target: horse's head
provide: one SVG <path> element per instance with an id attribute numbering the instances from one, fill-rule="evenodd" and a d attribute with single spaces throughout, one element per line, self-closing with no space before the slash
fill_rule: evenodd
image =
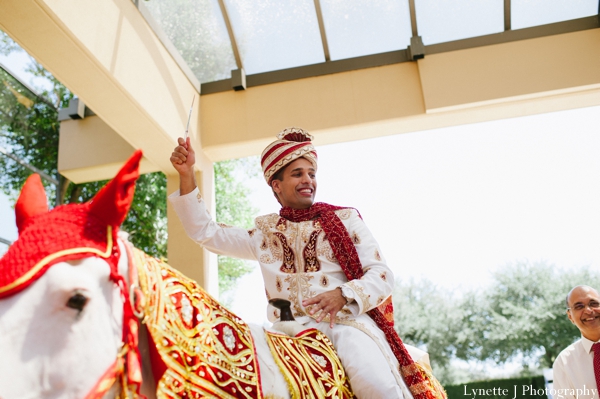
<path id="1" fill-rule="evenodd" d="M 129 209 L 132 200 L 141 154 L 139 150 L 130 159 L 113 180 L 106 185 L 92 200 L 84 204 L 63 205 L 48 212 L 45 192 L 38 175 L 33 175 L 27 180 L 16 205 L 16 212 L 19 237 L 0 260 L 0 370 L 0 398 L 83 398 L 91 392 L 101 393 L 101 387 L 97 385 L 99 376 L 111 376 L 121 369 L 124 361 L 116 355 L 122 350 L 122 342 L 131 341 L 132 331 L 121 332 L 131 318 L 131 309 L 123 299 L 126 287 L 121 269 L 127 265 L 126 257 L 119 257 L 124 248 L 117 242 L 117 232 Z"/>

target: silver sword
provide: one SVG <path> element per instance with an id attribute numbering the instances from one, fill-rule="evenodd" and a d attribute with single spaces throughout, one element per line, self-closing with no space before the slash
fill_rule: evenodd
<path id="1" fill-rule="evenodd" d="M 184 138 L 185 141 L 187 141 L 188 135 L 189 126 L 191 118 L 192 111 L 195 98 L 195 95 L 194 95 L 191 106 L 189 112 L 186 128 Z"/>

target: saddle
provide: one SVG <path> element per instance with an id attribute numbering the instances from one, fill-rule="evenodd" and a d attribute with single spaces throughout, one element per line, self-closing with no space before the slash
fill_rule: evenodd
<path id="1" fill-rule="evenodd" d="M 145 299 L 135 306 L 147 328 L 154 345 L 149 345 L 153 371 L 157 385 L 157 398 L 263 398 L 260 382 L 260 372 L 254 342 L 248 324 L 220 304 L 196 283 L 165 263 L 133 248 L 133 262 L 137 270 L 140 288 Z M 349 382 L 332 344 L 324 334 L 315 329 L 308 329 L 293 337 L 280 333 L 265 331 L 271 352 L 289 386 L 292 398 L 354 398 Z"/>

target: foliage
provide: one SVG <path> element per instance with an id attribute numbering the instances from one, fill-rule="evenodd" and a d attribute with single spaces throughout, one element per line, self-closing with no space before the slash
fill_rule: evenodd
<path id="1" fill-rule="evenodd" d="M 236 68 L 236 64 L 228 37 L 224 28 L 217 2 L 206 0 L 191 1 L 187 0 L 153 0 L 144 3 L 158 22 L 166 35 L 173 44 L 192 71 L 201 83 L 229 78 L 231 70 Z"/>
<path id="2" fill-rule="evenodd" d="M 216 218 L 220 223 L 246 228 L 250 228 L 253 224 L 252 215 L 256 214 L 257 210 L 253 208 L 247 200 L 249 189 L 238 181 L 241 177 L 250 178 L 256 177 L 259 172 L 257 156 L 249 158 L 224 161 L 215 164 Z M 219 275 L 219 289 L 222 294 L 231 290 L 239 278 L 251 271 L 253 267 L 243 260 L 219 255 L 218 259 Z"/>
<path id="3" fill-rule="evenodd" d="M 16 51 L 20 49 L 16 43 L 4 32 L 0 30 L 0 54 L 3 55 L 9 55 L 11 52 Z"/>
<path id="4" fill-rule="evenodd" d="M 473 315 L 473 321 L 480 333 L 474 337 L 474 345 L 481 347 L 480 352 L 470 351 L 471 355 L 480 359 L 492 359 L 498 362 L 505 362 L 520 354 L 538 361 L 541 367 L 550 367 L 560 351 L 580 337 L 580 331 L 567 319 L 565 301 L 566 295 L 573 286 L 584 284 L 600 288 L 600 275 L 585 268 L 574 271 L 560 270 L 544 262 L 532 263 L 518 262 L 507 266 L 494 274 L 495 281 L 490 290 L 484 295 L 483 300 L 486 305 L 485 309 Z M 540 350 L 543 354 L 539 357 Z"/>
<path id="5" fill-rule="evenodd" d="M 435 376 L 443 384 L 454 383 L 458 381 L 467 381 L 481 377 L 478 373 L 464 371 L 452 366 L 451 361 L 458 356 L 464 348 L 469 346 L 476 331 L 465 322 L 473 311 L 472 305 L 477 305 L 477 301 L 472 299 L 473 294 L 467 293 L 462 297 L 458 297 L 452 293 L 437 286 L 426 279 L 418 280 L 399 281 L 393 294 L 395 311 L 395 325 L 402 340 L 408 344 L 422 348 L 428 352 Z"/>
<path id="6" fill-rule="evenodd" d="M 60 122 L 58 120 L 58 109 L 67 105 L 73 95 L 46 70 L 34 61 L 27 70 L 34 75 L 46 79 L 51 85 L 51 90 L 42 90 L 40 94 L 34 93 L 6 72 L 0 69 L 0 78 L 4 83 L 0 90 L 0 145 L 8 150 L 15 156 L 59 181 L 59 189 L 45 181 L 47 190 L 54 206 L 66 203 L 84 202 L 92 198 L 105 181 L 80 184 L 73 183 L 58 173 L 58 146 Z M 153 173 L 141 177 L 136 186 L 136 196 L 132 205 L 132 209 L 123 225 L 123 229 L 130 229 L 132 233 L 131 239 L 134 244 L 154 256 L 166 257 L 166 179 L 161 173 Z M 0 176 L 0 187 L 5 193 L 14 197 L 18 192 L 31 171 L 8 157 L 0 157 L 0 168 L 3 172 Z M 3 43 L 9 43 L 4 47 L 15 50 L 15 45 L 10 45 L 10 39 L 3 37 Z"/>
<path id="7" fill-rule="evenodd" d="M 477 372 L 467 374 L 451 364 L 456 358 L 468 361 L 489 361 L 498 364 L 521 359 L 524 368 L 520 375 L 529 374 L 529 367 L 550 367 L 559 352 L 580 337 L 579 331 L 568 319 L 565 313 L 565 297 L 572 287 L 583 284 L 600 287 L 600 275 L 585 268 L 574 270 L 561 270 L 544 262 L 517 262 L 504 266 L 494 273 L 491 285 L 484 290 L 472 289 L 457 295 L 434 285 L 428 280 L 399 282 L 394 294 L 395 316 L 396 326 L 402 339 L 409 344 L 424 348 L 428 351 L 437 378 L 444 384 L 473 380 L 478 377 Z"/>
<path id="8" fill-rule="evenodd" d="M 489 399 L 504 399 L 508 398 L 531 399 L 536 399 L 547 396 L 540 393 L 545 391 L 545 381 L 543 376 L 538 376 L 534 377 L 527 377 L 503 379 L 499 379 L 471 382 L 467 384 L 452 385 L 444 386 L 449 398 L 454 398 L 467 397 L 474 398 L 479 397 Z"/>
<path id="9" fill-rule="evenodd" d="M 45 181 L 45 186 L 54 206 L 66 203 L 84 202 L 90 200 L 107 181 L 102 181 L 78 184 L 69 181 L 58 173 L 58 144 L 60 123 L 57 118 L 59 108 L 67 106 L 73 95 L 44 68 L 33 60 L 28 69 L 33 75 L 43 78 L 51 84 L 51 90 L 40 90 L 40 94 L 35 93 L 0 68 L 0 146 L 8 149 L 10 153 L 58 180 L 60 189 Z M 144 174 L 138 179 L 133 203 L 122 228 L 130 233 L 130 239 L 137 247 L 156 257 L 166 257 L 167 230 L 166 221 L 166 178 L 161 172 Z M 251 216 L 255 212 L 245 199 L 249 190 L 233 176 L 240 173 L 246 177 L 257 176 L 258 159 L 242 159 L 215 163 L 216 196 L 217 200 L 217 221 L 247 227 L 252 223 Z M 0 190 L 15 198 L 31 171 L 8 157 L 0 156 Z M 219 257 L 220 288 L 225 291 L 232 288 L 238 278 L 252 269 L 241 260 Z M 22 51 L 5 33 L 0 31 L 0 53 L 7 55 L 15 51 Z"/>
<path id="10" fill-rule="evenodd" d="M 52 176 L 57 176 L 58 136 L 59 124 L 57 120 L 57 107 L 69 101 L 71 94 L 61 85 L 53 91 L 46 91 L 39 95 L 32 92 L 4 70 L 0 69 L 0 78 L 2 82 L 0 89 L 0 146 L 8 150 L 15 156 Z M 26 178 L 31 172 L 9 158 L 3 156 L 0 160 L 0 168 L 4 171 L 0 176 L 0 187 L 7 193 L 18 191 Z M 54 187 L 49 187 L 49 193 L 54 194 Z M 47 100 L 45 96 L 52 96 L 54 101 Z"/>

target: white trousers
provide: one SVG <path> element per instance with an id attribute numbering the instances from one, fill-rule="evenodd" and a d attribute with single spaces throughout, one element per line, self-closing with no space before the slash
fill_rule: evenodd
<path id="1" fill-rule="evenodd" d="M 378 328 L 375 332 L 371 331 L 389 356 L 384 355 L 380 346 L 366 333 L 355 327 L 337 324 L 331 329 L 328 322 L 317 323 L 312 319 L 304 326 L 317 328 L 328 336 L 335 347 L 350 381 L 352 389 L 358 399 L 412 399 L 412 396 L 398 372 L 398 364 L 382 332 Z"/>

